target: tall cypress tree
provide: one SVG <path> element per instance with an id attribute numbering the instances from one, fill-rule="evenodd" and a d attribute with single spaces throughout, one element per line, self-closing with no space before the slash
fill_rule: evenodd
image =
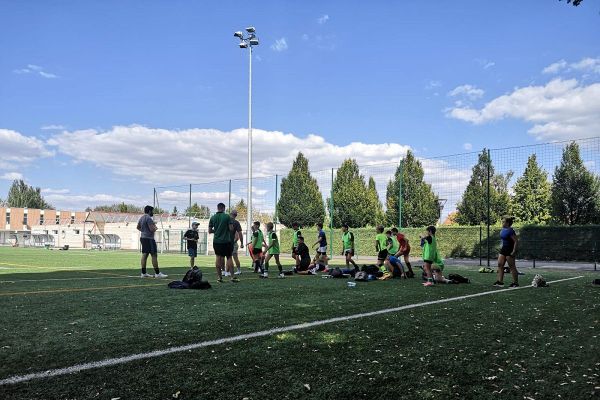
<path id="1" fill-rule="evenodd" d="M 435 223 L 439 216 L 438 198 L 433 192 L 430 184 L 424 183 L 424 171 L 421 162 L 416 159 L 411 151 L 409 150 L 395 172 L 394 179 L 389 181 L 386 194 L 386 223 L 392 227 L 398 224 L 400 180 L 402 178 L 402 227 L 415 227 L 424 226 Z"/>
<path id="2" fill-rule="evenodd" d="M 367 221 L 367 225 L 375 226 L 384 223 L 384 214 L 382 204 L 378 194 L 375 181 L 373 177 L 371 176 L 368 183 L 369 208 L 373 212 L 370 214 L 373 218 Z"/>
<path id="3" fill-rule="evenodd" d="M 306 157 L 300 152 L 295 160 L 289 173 L 281 182 L 281 193 L 280 198 L 277 204 L 277 212 L 280 222 L 289 227 L 293 222 L 297 222 L 302 226 L 313 226 L 319 222 L 323 222 L 325 217 L 325 210 L 322 196 L 319 189 L 317 182 L 310 174 Z"/>
<path id="4" fill-rule="evenodd" d="M 360 174 L 359 167 L 354 159 L 346 159 L 337 171 L 333 183 L 333 226 L 337 228 L 341 227 L 344 222 L 353 227 L 362 227 L 372 223 L 374 217 L 368 188 L 364 176 Z"/>
<path id="5" fill-rule="evenodd" d="M 514 188 L 514 194 L 512 200 L 512 214 L 521 222 L 533 224 L 542 224 L 547 223 L 550 219 L 550 185 L 547 174 L 544 170 L 540 168 L 537 162 L 536 154 L 532 154 L 528 159 L 526 168 L 522 176 L 516 182 Z"/>
<path id="6" fill-rule="evenodd" d="M 41 193 L 41 188 L 30 186 L 22 180 L 14 180 L 9 190 L 6 201 L 7 207 L 23 208 L 46 209 L 52 209 L 53 207 L 45 201 Z"/>
<path id="7" fill-rule="evenodd" d="M 598 177 L 593 175 L 584 165 L 580 155 L 579 145 L 573 141 L 563 149 L 562 160 L 560 166 L 556 167 L 553 178 L 551 196 L 552 216 L 557 222 L 569 225 L 579 225 L 600 222 L 600 181 Z"/>
<path id="8" fill-rule="evenodd" d="M 513 174 L 510 170 L 506 175 L 496 174 L 487 150 L 485 148 L 479 156 L 478 163 L 472 168 L 472 175 L 463 195 L 461 200 L 457 205 L 457 211 L 456 222 L 462 225 L 478 225 L 487 221 L 488 200 L 490 207 L 490 224 L 493 224 L 509 211 L 509 207 L 510 199 L 508 195 L 508 183 Z M 488 169 L 489 167 L 490 183 L 489 199 L 487 191 Z"/>

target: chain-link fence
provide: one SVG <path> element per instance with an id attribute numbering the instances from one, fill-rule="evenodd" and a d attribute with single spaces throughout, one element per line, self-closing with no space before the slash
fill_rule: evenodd
<path id="1" fill-rule="evenodd" d="M 377 216 L 350 226 L 365 235 L 371 235 L 371 229 L 359 229 L 380 224 L 389 227 L 422 228 L 430 224 L 437 225 L 441 231 L 449 227 L 470 226 L 468 244 L 458 244 L 443 256 L 463 256 L 487 259 L 488 263 L 496 254 L 501 215 L 515 215 L 517 228 L 525 246 L 518 256 L 529 258 L 546 259 L 545 252 L 555 259 L 595 261 L 600 237 L 600 222 L 600 204 L 598 188 L 600 180 L 600 137 L 587 139 L 476 151 L 434 158 L 421 158 L 410 154 L 396 163 L 359 165 L 357 170 L 365 190 L 374 190 L 379 204 L 369 203 L 368 209 Z M 192 220 L 207 219 L 216 212 L 216 205 L 223 202 L 229 210 L 238 209 L 238 221 L 247 221 L 248 181 L 243 175 L 224 181 L 154 188 L 155 205 L 171 214 L 171 219 Z M 593 179 L 581 195 L 593 198 L 580 199 L 582 203 L 596 203 L 587 219 L 568 221 L 554 210 L 553 204 L 560 200 L 552 199 L 561 188 L 555 174 L 567 156 L 571 175 L 582 174 L 571 152 L 575 145 L 581 165 Z M 349 200 L 340 194 L 340 185 L 336 182 L 341 166 L 309 173 L 316 182 L 322 198 L 324 222 L 332 243 L 339 241 L 337 229 L 340 225 L 344 206 Z M 252 219 L 265 223 L 271 221 L 283 228 L 278 207 L 285 175 L 253 177 L 252 184 Z M 557 227 L 563 225 L 594 225 L 597 229 L 586 229 L 584 234 L 578 233 L 575 226 L 565 230 L 524 229 L 525 226 Z M 554 249 L 563 247 L 570 241 L 577 241 L 578 257 L 568 250 L 562 259 Z M 367 206 L 359 203 L 356 207 L 357 213 Z M 337 252 L 333 244 L 330 249 L 332 255 Z M 537 175 L 538 182 L 530 182 Z"/>

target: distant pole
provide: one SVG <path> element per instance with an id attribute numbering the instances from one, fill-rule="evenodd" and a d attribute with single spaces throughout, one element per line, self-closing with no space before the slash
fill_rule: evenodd
<path id="1" fill-rule="evenodd" d="M 156 208 L 156 199 L 157 195 L 156 188 L 153 188 L 153 208 Z"/>
<path id="2" fill-rule="evenodd" d="M 491 154 L 489 149 L 487 149 L 488 160 L 487 171 L 487 266 L 490 266 L 491 245 L 490 240 L 490 190 L 491 168 Z"/>
<path id="3" fill-rule="evenodd" d="M 333 242 L 334 244 L 333 235 L 333 229 L 334 207 L 333 191 L 334 175 L 334 168 L 332 168 L 331 173 L 331 181 L 330 202 L 330 259 L 334 258 L 333 257 Z"/>
<path id="4" fill-rule="evenodd" d="M 398 228 L 400 229 L 402 226 L 402 197 L 403 169 L 403 164 L 401 160 L 399 169 L 400 173 L 399 184 L 399 194 L 398 215 Z"/>
<path id="5" fill-rule="evenodd" d="M 192 199 L 192 186 L 190 183 L 189 188 L 189 198 L 188 217 L 188 228 L 191 228 L 191 223 Z"/>

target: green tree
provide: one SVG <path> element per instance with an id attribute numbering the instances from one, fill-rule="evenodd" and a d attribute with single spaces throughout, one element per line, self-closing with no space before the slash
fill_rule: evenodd
<path id="1" fill-rule="evenodd" d="M 584 165 L 580 155 L 578 143 L 572 142 L 564 148 L 560 166 L 556 167 L 553 178 L 551 193 L 552 216 L 557 222 L 569 225 L 579 225 L 600 222 L 600 181 L 598 177 L 593 175 Z"/>
<path id="2" fill-rule="evenodd" d="M 178 210 L 176 206 L 174 206 L 172 213 L 172 215 L 177 216 L 178 212 Z"/>
<path id="3" fill-rule="evenodd" d="M 528 159 L 526 168 L 523 174 L 516 182 L 514 186 L 514 193 L 511 203 L 512 207 L 511 209 L 512 213 L 519 221 L 531 224 L 546 224 L 550 219 L 550 199 L 551 189 L 547 174 L 544 170 L 538 166 L 536 155 L 532 154 Z"/>
<path id="4" fill-rule="evenodd" d="M 126 213 L 136 213 L 138 214 L 143 213 L 142 207 L 136 206 L 132 204 L 127 204 L 123 202 L 121 203 L 117 203 L 110 205 L 103 205 L 95 206 L 93 210 L 96 211 L 103 212 Z M 161 210 L 155 208 L 154 213 L 159 214 Z"/>
<path id="5" fill-rule="evenodd" d="M 490 207 L 490 224 L 497 222 L 502 216 L 507 214 L 509 210 L 510 200 L 508 193 L 508 184 L 513 174 L 511 170 L 505 175 L 499 174 L 495 174 L 491 159 L 488 154 L 488 150 L 485 148 L 479 156 L 478 163 L 472 168 L 472 175 L 463 195 L 461 200 L 457 205 L 457 213 L 455 221 L 462 225 L 477 225 L 487 222 L 487 218 L 488 200 Z M 490 186 L 489 199 L 487 191 L 488 170 L 489 168 Z"/>
<path id="6" fill-rule="evenodd" d="M 308 161 L 302 153 L 298 154 L 287 177 L 283 178 L 281 182 L 281 193 L 280 198 L 277 204 L 277 214 L 281 223 L 289 227 L 293 222 L 297 222 L 302 226 L 313 226 L 319 222 L 323 222 L 325 215 L 325 208 L 321 194 L 316 180 L 310 174 L 308 167 Z"/>
<path id="7" fill-rule="evenodd" d="M 210 218 L 210 208 L 204 205 L 199 205 L 195 201 L 191 206 L 186 208 L 185 210 L 185 214 L 186 216 L 190 216 L 198 218 Z"/>
<path id="8" fill-rule="evenodd" d="M 50 204 L 46 202 L 41 194 L 41 189 L 38 187 L 35 188 L 26 184 L 23 180 L 15 180 L 9 190 L 6 201 L 7 207 L 42 209 L 50 209 L 54 208 Z"/>
<path id="9" fill-rule="evenodd" d="M 567 4 L 572 3 L 574 7 L 575 6 L 579 6 L 583 0 L 566 0 Z M 561 1 L 563 0 L 558 0 Z"/>
<path id="10" fill-rule="evenodd" d="M 368 183 L 369 203 L 369 209 L 372 210 L 373 220 L 369 221 L 369 225 L 374 226 L 384 223 L 384 219 L 385 217 L 382 204 L 378 194 L 375 181 L 373 177 L 371 176 Z"/>
<path id="11" fill-rule="evenodd" d="M 371 196 L 364 177 L 360 174 L 359 167 L 354 159 L 346 159 L 337 171 L 333 183 L 333 226 L 337 228 L 341 227 L 344 222 L 353 227 L 363 227 L 369 225 L 373 225 L 375 218 Z"/>
<path id="12" fill-rule="evenodd" d="M 433 192 L 430 184 L 424 183 L 424 171 L 421 162 L 415 158 L 414 154 L 409 150 L 404 158 L 400 163 L 395 173 L 394 178 L 388 182 L 386 194 L 386 211 L 385 218 L 387 225 L 394 226 L 398 224 L 400 181 L 402 179 L 402 227 L 417 227 L 429 225 L 435 223 L 439 217 L 439 213 L 438 198 Z"/>

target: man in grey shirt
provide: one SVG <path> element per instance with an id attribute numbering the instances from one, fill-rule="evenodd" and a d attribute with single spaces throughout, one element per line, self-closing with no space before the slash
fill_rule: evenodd
<path id="1" fill-rule="evenodd" d="M 146 266 L 148 255 L 151 255 L 152 264 L 155 272 L 154 277 L 157 278 L 166 278 L 168 275 L 161 273 L 159 269 L 157 255 L 157 245 L 154 236 L 154 232 L 158 229 L 152 218 L 154 209 L 152 206 L 147 205 L 144 209 L 144 215 L 139 220 L 137 226 L 137 230 L 141 232 L 140 237 L 142 257 L 141 258 L 141 278 L 151 277 L 152 275 L 148 274 Z"/>

